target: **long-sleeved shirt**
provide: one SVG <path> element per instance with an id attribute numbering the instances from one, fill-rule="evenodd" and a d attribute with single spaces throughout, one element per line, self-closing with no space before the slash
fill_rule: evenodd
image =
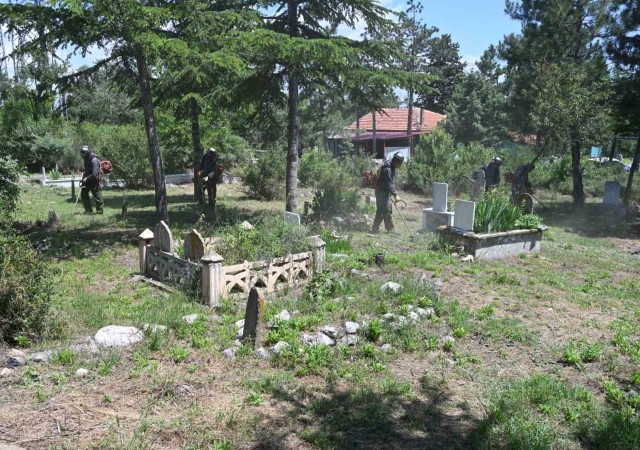
<path id="1" fill-rule="evenodd" d="M 94 153 L 90 153 L 87 157 L 84 158 L 84 169 L 83 176 L 86 180 L 84 185 L 97 185 L 100 181 L 100 164 L 98 159 Z"/>
<path id="2" fill-rule="evenodd" d="M 492 186 L 497 186 L 500 182 L 500 166 L 491 162 L 484 166 L 485 178 L 486 187 L 488 188 Z"/>
<path id="3" fill-rule="evenodd" d="M 390 163 L 386 163 L 380 168 L 376 187 L 376 191 L 384 194 L 396 196 L 397 194 L 395 186 L 395 170 Z"/>

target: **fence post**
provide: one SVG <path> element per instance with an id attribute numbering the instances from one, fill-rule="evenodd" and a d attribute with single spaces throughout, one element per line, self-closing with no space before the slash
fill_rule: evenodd
<path id="1" fill-rule="evenodd" d="M 140 272 L 142 275 L 146 275 L 148 271 L 147 257 L 148 253 L 148 247 L 153 244 L 154 234 L 151 230 L 145 229 L 139 236 L 139 252 Z"/>
<path id="2" fill-rule="evenodd" d="M 200 260 L 203 266 L 202 275 L 202 281 L 203 299 L 205 303 L 212 307 L 216 307 L 220 305 L 219 301 L 223 291 L 224 283 L 222 267 L 223 257 L 213 251 L 212 253 L 207 254 Z"/>
<path id="3" fill-rule="evenodd" d="M 314 273 L 316 272 L 320 273 L 323 271 L 325 258 L 325 251 L 326 243 L 318 236 L 311 236 L 309 239 L 309 244 L 311 248 L 313 256 L 313 267 Z"/>

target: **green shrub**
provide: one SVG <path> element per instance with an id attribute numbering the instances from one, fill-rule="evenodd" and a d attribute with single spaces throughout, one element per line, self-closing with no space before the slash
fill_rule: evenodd
<path id="1" fill-rule="evenodd" d="M 347 176 L 341 165 L 339 160 L 335 158 L 329 153 L 322 151 L 308 151 L 302 156 L 298 170 L 298 176 L 301 187 L 317 188 L 336 178 L 345 179 Z"/>
<path id="2" fill-rule="evenodd" d="M 13 214 L 17 206 L 19 200 L 20 190 L 18 185 L 20 169 L 17 162 L 9 157 L 0 158 L 0 222 L 4 219 L 10 218 Z"/>
<path id="3" fill-rule="evenodd" d="M 311 205 L 313 215 L 317 217 L 327 217 L 351 213 L 361 212 L 365 211 L 365 205 L 359 192 L 357 189 L 346 189 L 330 181 L 315 192 Z"/>
<path id="4" fill-rule="evenodd" d="M 78 127 L 78 144 L 83 143 L 88 145 L 100 159 L 112 161 L 113 167 L 111 179 L 122 180 L 129 189 L 137 189 L 153 186 L 153 175 L 149 161 L 147 140 L 143 125 L 97 125 L 86 123 Z"/>
<path id="5" fill-rule="evenodd" d="M 508 231 L 516 228 L 516 223 L 522 214 L 520 209 L 511 204 L 510 198 L 506 195 L 496 191 L 486 193 L 483 199 L 476 204 L 475 217 L 474 232 L 479 233 L 486 233 Z"/>
<path id="6" fill-rule="evenodd" d="M 538 228 L 541 224 L 542 218 L 535 214 L 523 214 L 516 222 L 516 227 L 519 229 L 533 229 Z"/>
<path id="7" fill-rule="evenodd" d="M 270 152 L 260 153 L 257 158 L 254 164 L 249 165 L 245 172 L 244 183 L 246 192 L 250 197 L 267 201 L 284 198 L 285 192 L 286 158 L 286 152 L 275 150 Z"/>
<path id="8" fill-rule="evenodd" d="M 13 342 L 20 336 L 32 339 L 41 336 L 45 330 L 52 297 L 52 274 L 51 270 L 38 253 L 31 249 L 27 240 L 8 231 L 0 232 L 0 341 Z"/>

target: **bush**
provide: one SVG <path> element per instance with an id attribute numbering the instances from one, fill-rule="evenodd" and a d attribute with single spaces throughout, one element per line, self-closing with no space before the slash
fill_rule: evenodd
<path id="1" fill-rule="evenodd" d="M 343 169 L 339 160 L 334 158 L 331 154 L 323 151 L 314 151 L 307 151 L 301 158 L 298 173 L 301 187 L 316 188 L 327 183 L 333 179 L 339 178 L 339 183 L 345 183 L 348 175 Z"/>
<path id="2" fill-rule="evenodd" d="M 337 216 L 350 213 L 365 212 L 365 207 L 358 189 L 348 189 L 329 181 L 325 185 L 321 186 L 316 190 L 311 205 L 313 215 L 317 217 L 324 217 Z"/>
<path id="3" fill-rule="evenodd" d="M 426 193 L 430 193 L 433 182 L 444 182 L 449 184 L 449 192 L 453 194 L 470 191 L 472 187 L 471 175 L 475 169 L 491 160 L 496 154 L 496 150 L 473 143 L 466 146 L 455 146 L 453 138 L 441 128 L 436 128 L 433 133 L 422 137 L 420 143 L 416 146 L 414 157 L 407 162 L 407 177 L 406 188 Z"/>
<path id="4" fill-rule="evenodd" d="M 483 199 L 476 204 L 475 217 L 474 232 L 479 233 L 486 233 L 508 231 L 515 229 L 517 221 L 522 215 L 521 209 L 511 204 L 510 198 L 501 192 L 491 191 L 486 193 Z"/>
<path id="5" fill-rule="evenodd" d="M 17 162 L 9 157 L 0 158 L 0 221 L 10 218 L 13 214 L 18 204 L 20 191 L 18 186 L 19 176 L 19 167 Z M 0 222 L 0 229 L 3 226 Z"/>
<path id="6" fill-rule="evenodd" d="M 13 342 L 20 336 L 25 336 L 32 339 L 40 337 L 45 330 L 52 294 L 51 270 L 38 253 L 31 249 L 27 240 L 8 231 L 0 232 L 0 341 Z"/>
<path id="7" fill-rule="evenodd" d="M 259 154 L 255 163 L 250 165 L 246 170 L 244 180 L 245 190 L 250 197 L 267 201 L 284 198 L 285 190 L 286 160 L 286 152 L 275 150 L 274 151 L 261 153 Z"/>
<path id="8" fill-rule="evenodd" d="M 97 125 L 86 123 L 78 127 L 78 149 L 81 143 L 86 143 L 102 160 L 109 160 L 113 163 L 112 179 L 122 180 L 127 188 L 134 189 L 139 189 L 152 186 L 153 182 L 152 168 L 149 162 L 148 145 L 144 127 L 140 125 Z"/>

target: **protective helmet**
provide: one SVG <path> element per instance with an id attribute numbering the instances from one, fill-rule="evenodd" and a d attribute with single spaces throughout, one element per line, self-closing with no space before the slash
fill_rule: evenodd
<path id="1" fill-rule="evenodd" d="M 399 166 L 403 163 L 405 158 L 402 152 L 396 152 L 393 156 L 391 160 L 392 165 L 394 163 L 398 166 Z"/>
<path id="2" fill-rule="evenodd" d="M 216 153 L 216 149 L 212 147 L 211 146 L 208 150 L 208 152 L 211 152 Z"/>
<path id="3" fill-rule="evenodd" d="M 493 160 L 496 164 L 501 165 L 503 163 L 502 159 L 498 156 L 496 156 Z"/>
<path id="4" fill-rule="evenodd" d="M 85 145 L 81 147 L 80 152 L 81 156 L 85 156 L 90 154 L 91 152 L 89 146 Z"/>

